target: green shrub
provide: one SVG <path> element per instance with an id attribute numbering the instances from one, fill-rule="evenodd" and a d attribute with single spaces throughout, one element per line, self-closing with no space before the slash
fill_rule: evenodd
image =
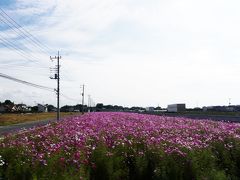
<path id="1" fill-rule="evenodd" d="M 114 148 L 109 148 L 100 143 L 92 152 L 88 157 L 83 154 L 79 161 L 86 160 L 86 163 L 81 162 L 80 166 L 76 166 L 72 161 L 65 161 L 61 164 L 60 159 L 63 158 L 67 160 L 71 158 L 71 154 L 64 154 L 64 151 L 59 151 L 46 158 L 46 164 L 41 162 L 37 163 L 32 163 L 34 160 L 29 158 L 23 148 L 19 147 L 6 148 L 0 149 L 1 158 L 4 162 L 4 164 L 0 166 L 0 179 L 26 179 L 80 179 L 78 178 L 96 180 L 94 179 L 114 180 L 122 179 L 139 180 L 144 179 L 155 180 L 159 179 L 164 180 L 172 179 L 170 180 L 190 180 L 194 179 L 199 180 L 205 179 L 210 180 L 240 179 L 240 144 L 239 140 L 231 139 L 226 139 L 225 143 L 216 142 L 211 144 L 208 148 L 191 150 L 185 150 L 186 155 L 184 156 L 177 153 L 167 154 L 161 149 L 154 147 L 147 147 L 143 144 L 121 145 Z"/>

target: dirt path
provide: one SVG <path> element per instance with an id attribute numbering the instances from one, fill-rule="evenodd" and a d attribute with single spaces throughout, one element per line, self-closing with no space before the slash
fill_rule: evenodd
<path id="1" fill-rule="evenodd" d="M 55 119 L 46 119 L 48 120 L 43 120 L 28 122 L 17 124 L 6 126 L 0 126 L 0 136 L 6 134 L 16 132 L 20 130 L 25 129 L 33 128 L 33 127 L 45 125 L 49 123 L 54 122 L 57 120 Z"/>
<path id="2" fill-rule="evenodd" d="M 4 135 L 5 134 L 12 133 L 25 129 L 29 129 L 34 127 L 41 126 L 48 124 L 52 122 L 57 122 L 56 118 L 44 118 L 46 119 L 25 122 L 21 123 L 15 124 L 4 126 L 0 126 L 0 136 Z M 61 119 L 60 120 L 60 121 L 66 118 L 82 115 L 83 114 L 76 113 L 78 114 L 74 113 L 76 114 L 63 115 Z"/>

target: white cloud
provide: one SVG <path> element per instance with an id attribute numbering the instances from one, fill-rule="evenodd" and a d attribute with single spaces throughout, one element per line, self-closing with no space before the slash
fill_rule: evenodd
<path id="1" fill-rule="evenodd" d="M 147 1 L 138 0 L 74 0 L 68 1 L 62 0 L 40 1 L 19 0 L 13 9 L 5 9 L 14 19 L 26 24 L 26 28 L 36 36 L 45 44 L 55 50 L 60 50 L 62 56 L 62 88 L 64 93 L 73 98 L 80 99 L 80 84 L 85 83 L 89 94 L 98 102 L 127 105 L 158 105 L 165 106 L 169 103 L 186 102 L 188 106 L 219 104 L 226 104 L 228 98 L 232 98 L 232 103 L 238 103 L 239 99 L 238 92 L 240 88 L 237 84 L 240 76 L 238 61 L 240 57 L 239 48 L 240 37 L 239 33 L 240 29 L 238 21 L 240 17 L 239 1 L 215 0 L 192 1 L 188 0 L 178 1 L 174 0 L 166 1 L 151 0 Z M 50 61 L 48 56 L 38 51 L 35 47 L 33 55 L 38 57 L 38 65 L 28 64 L 34 69 L 23 71 L 6 69 L 2 72 L 45 85 L 52 86 L 55 82 L 48 79 L 48 69 L 37 69 L 38 66 L 50 66 Z M 5 57 L 0 61 L 2 65 L 11 59 L 17 62 L 16 54 L 2 49 L 0 53 Z M 46 98 L 35 98 L 35 101 L 48 100 L 54 103 L 54 94 L 50 99 Z M 4 92 L 8 91 L 10 95 L 11 90 L 7 88 L 11 84 L 4 81 L 6 88 L 1 88 Z M 25 40 L 21 40 L 27 47 L 34 48 Z M 9 36 L 16 38 L 14 33 L 8 31 Z M 17 85 L 16 87 L 22 88 L 24 92 L 28 92 L 26 88 Z M 62 103 L 76 103 L 64 99 Z M 19 97 L 25 97 L 24 93 L 20 92 Z M 34 101 L 29 98 L 29 102 Z"/>

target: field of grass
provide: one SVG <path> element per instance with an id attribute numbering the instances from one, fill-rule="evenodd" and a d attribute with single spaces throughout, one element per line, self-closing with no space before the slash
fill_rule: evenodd
<path id="1" fill-rule="evenodd" d="M 56 113 L 54 112 L 51 112 L 47 113 L 38 113 L 20 114 L 0 114 L 0 126 L 3 126 L 16 124 L 26 122 L 42 120 L 48 119 L 52 119 L 56 118 Z M 70 112 L 61 112 L 61 117 L 64 117 L 77 114 L 78 113 Z"/>
<path id="2" fill-rule="evenodd" d="M 167 117 L 129 113 L 120 113 L 101 112 L 97 113 L 87 113 L 81 116 L 68 117 L 61 121 L 46 125 L 42 127 L 38 127 L 22 133 L 5 136 L 0 142 L 0 179 L 64 179 L 68 180 L 75 179 L 102 179 L 107 180 L 134 179 L 139 180 L 143 179 L 178 180 L 192 179 L 201 180 L 217 180 L 240 179 L 240 124 L 234 123 L 219 122 L 207 120 L 196 120 L 178 117 Z"/>

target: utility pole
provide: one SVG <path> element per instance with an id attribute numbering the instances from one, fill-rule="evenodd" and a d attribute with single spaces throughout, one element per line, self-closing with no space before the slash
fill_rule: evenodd
<path id="1" fill-rule="evenodd" d="M 80 87 L 82 87 L 82 114 L 84 114 L 84 91 L 85 85 L 84 84 Z"/>
<path id="2" fill-rule="evenodd" d="M 53 60 L 57 60 L 57 64 L 55 70 L 54 68 L 55 72 L 54 77 L 50 77 L 50 79 L 54 79 L 57 80 L 57 89 L 55 89 L 55 90 L 57 94 L 57 119 L 59 122 L 60 118 L 60 109 L 59 105 L 60 97 L 60 75 L 59 77 L 60 73 L 60 66 L 59 61 L 61 58 L 61 56 L 59 56 L 59 52 L 58 50 L 58 55 L 54 57 L 49 56 L 51 57 L 50 58 L 53 62 Z"/>
<path id="3" fill-rule="evenodd" d="M 91 97 L 92 96 L 88 95 L 88 112 L 91 112 Z"/>

